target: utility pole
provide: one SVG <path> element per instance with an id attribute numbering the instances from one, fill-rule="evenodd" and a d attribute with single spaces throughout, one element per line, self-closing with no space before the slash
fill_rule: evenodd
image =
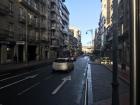
<path id="1" fill-rule="evenodd" d="M 130 105 L 139 105 L 140 103 L 139 99 L 140 95 L 139 92 L 140 94 L 140 84 L 139 86 L 140 80 L 140 63 L 139 65 L 140 59 L 140 34 L 139 36 L 140 32 L 140 28 L 139 30 L 140 26 L 140 1 L 138 0 L 129 0 L 130 8 L 131 9 L 130 14 L 131 21 L 130 26 L 130 39 L 131 49 L 131 53 L 130 58 L 131 56 L 130 63 L 131 61 L 130 70 Z"/>
<path id="2" fill-rule="evenodd" d="M 118 0 L 113 0 L 113 56 L 112 54 L 113 58 L 113 73 L 112 77 L 113 75 L 112 80 L 112 105 L 120 105 L 119 100 L 119 90 L 118 75 L 118 65 L 117 58 L 117 54 L 118 50 L 117 52 L 118 39 L 118 35 L 117 37 L 118 33 Z"/>
<path id="3" fill-rule="evenodd" d="M 93 38 L 93 29 L 89 29 L 91 30 L 88 30 L 87 29 L 86 34 L 88 34 L 88 31 L 90 31 L 91 35 L 91 47 L 93 50 L 93 43 L 94 45 Z"/>

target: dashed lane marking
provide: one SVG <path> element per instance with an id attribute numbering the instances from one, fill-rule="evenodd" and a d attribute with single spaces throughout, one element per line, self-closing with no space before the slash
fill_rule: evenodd
<path id="1" fill-rule="evenodd" d="M 23 79 L 20 80 L 12 83 L 10 84 L 8 84 L 2 87 L 0 87 L 0 91 L 1 90 L 5 88 L 9 87 L 16 84 L 26 80 L 29 79 L 35 78 L 38 74 L 33 75 L 29 76 L 28 76 Z"/>
<path id="2" fill-rule="evenodd" d="M 26 89 L 16 95 L 21 95 L 25 93 L 35 87 L 39 85 L 41 83 L 39 82 L 35 84 Z"/>

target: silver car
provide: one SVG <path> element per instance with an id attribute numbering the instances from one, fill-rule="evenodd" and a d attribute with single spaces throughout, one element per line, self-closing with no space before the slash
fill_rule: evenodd
<path id="1" fill-rule="evenodd" d="M 62 71 L 66 71 L 71 70 L 74 68 L 74 64 L 73 64 L 72 60 L 71 60 L 68 58 L 57 58 L 53 63 L 52 67 L 54 71 L 60 71 L 58 70 Z"/>

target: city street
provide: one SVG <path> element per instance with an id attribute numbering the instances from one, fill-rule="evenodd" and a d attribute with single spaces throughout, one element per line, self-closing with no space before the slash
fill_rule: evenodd
<path id="1" fill-rule="evenodd" d="M 33 70 L 27 70 L 21 71 L 14 73 L 11 72 L 3 74 L 0 75 L 0 105 L 82 105 L 84 100 L 85 94 L 84 94 L 86 90 L 85 88 L 86 72 L 88 66 L 88 71 L 87 75 L 88 79 L 88 101 L 89 105 L 91 105 L 102 100 L 109 99 L 111 98 L 111 77 L 112 77 L 111 73 L 105 66 L 101 65 L 94 64 L 89 61 L 89 57 L 85 56 L 82 56 L 77 58 L 77 59 L 74 63 L 74 70 L 71 71 L 66 73 L 60 72 L 52 72 L 52 68 L 51 65 L 47 65 L 37 69 Z M 124 82 L 120 80 L 120 94 L 124 94 L 128 93 L 128 85 L 124 83 Z"/>

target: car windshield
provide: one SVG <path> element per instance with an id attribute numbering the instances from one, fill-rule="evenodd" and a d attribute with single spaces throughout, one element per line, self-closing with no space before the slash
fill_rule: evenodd
<path id="1" fill-rule="evenodd" d="M 55 62 L 63 63 L 64 62 L 68 62 L 70 60 L 66 59 L 56 59 Z"/>

